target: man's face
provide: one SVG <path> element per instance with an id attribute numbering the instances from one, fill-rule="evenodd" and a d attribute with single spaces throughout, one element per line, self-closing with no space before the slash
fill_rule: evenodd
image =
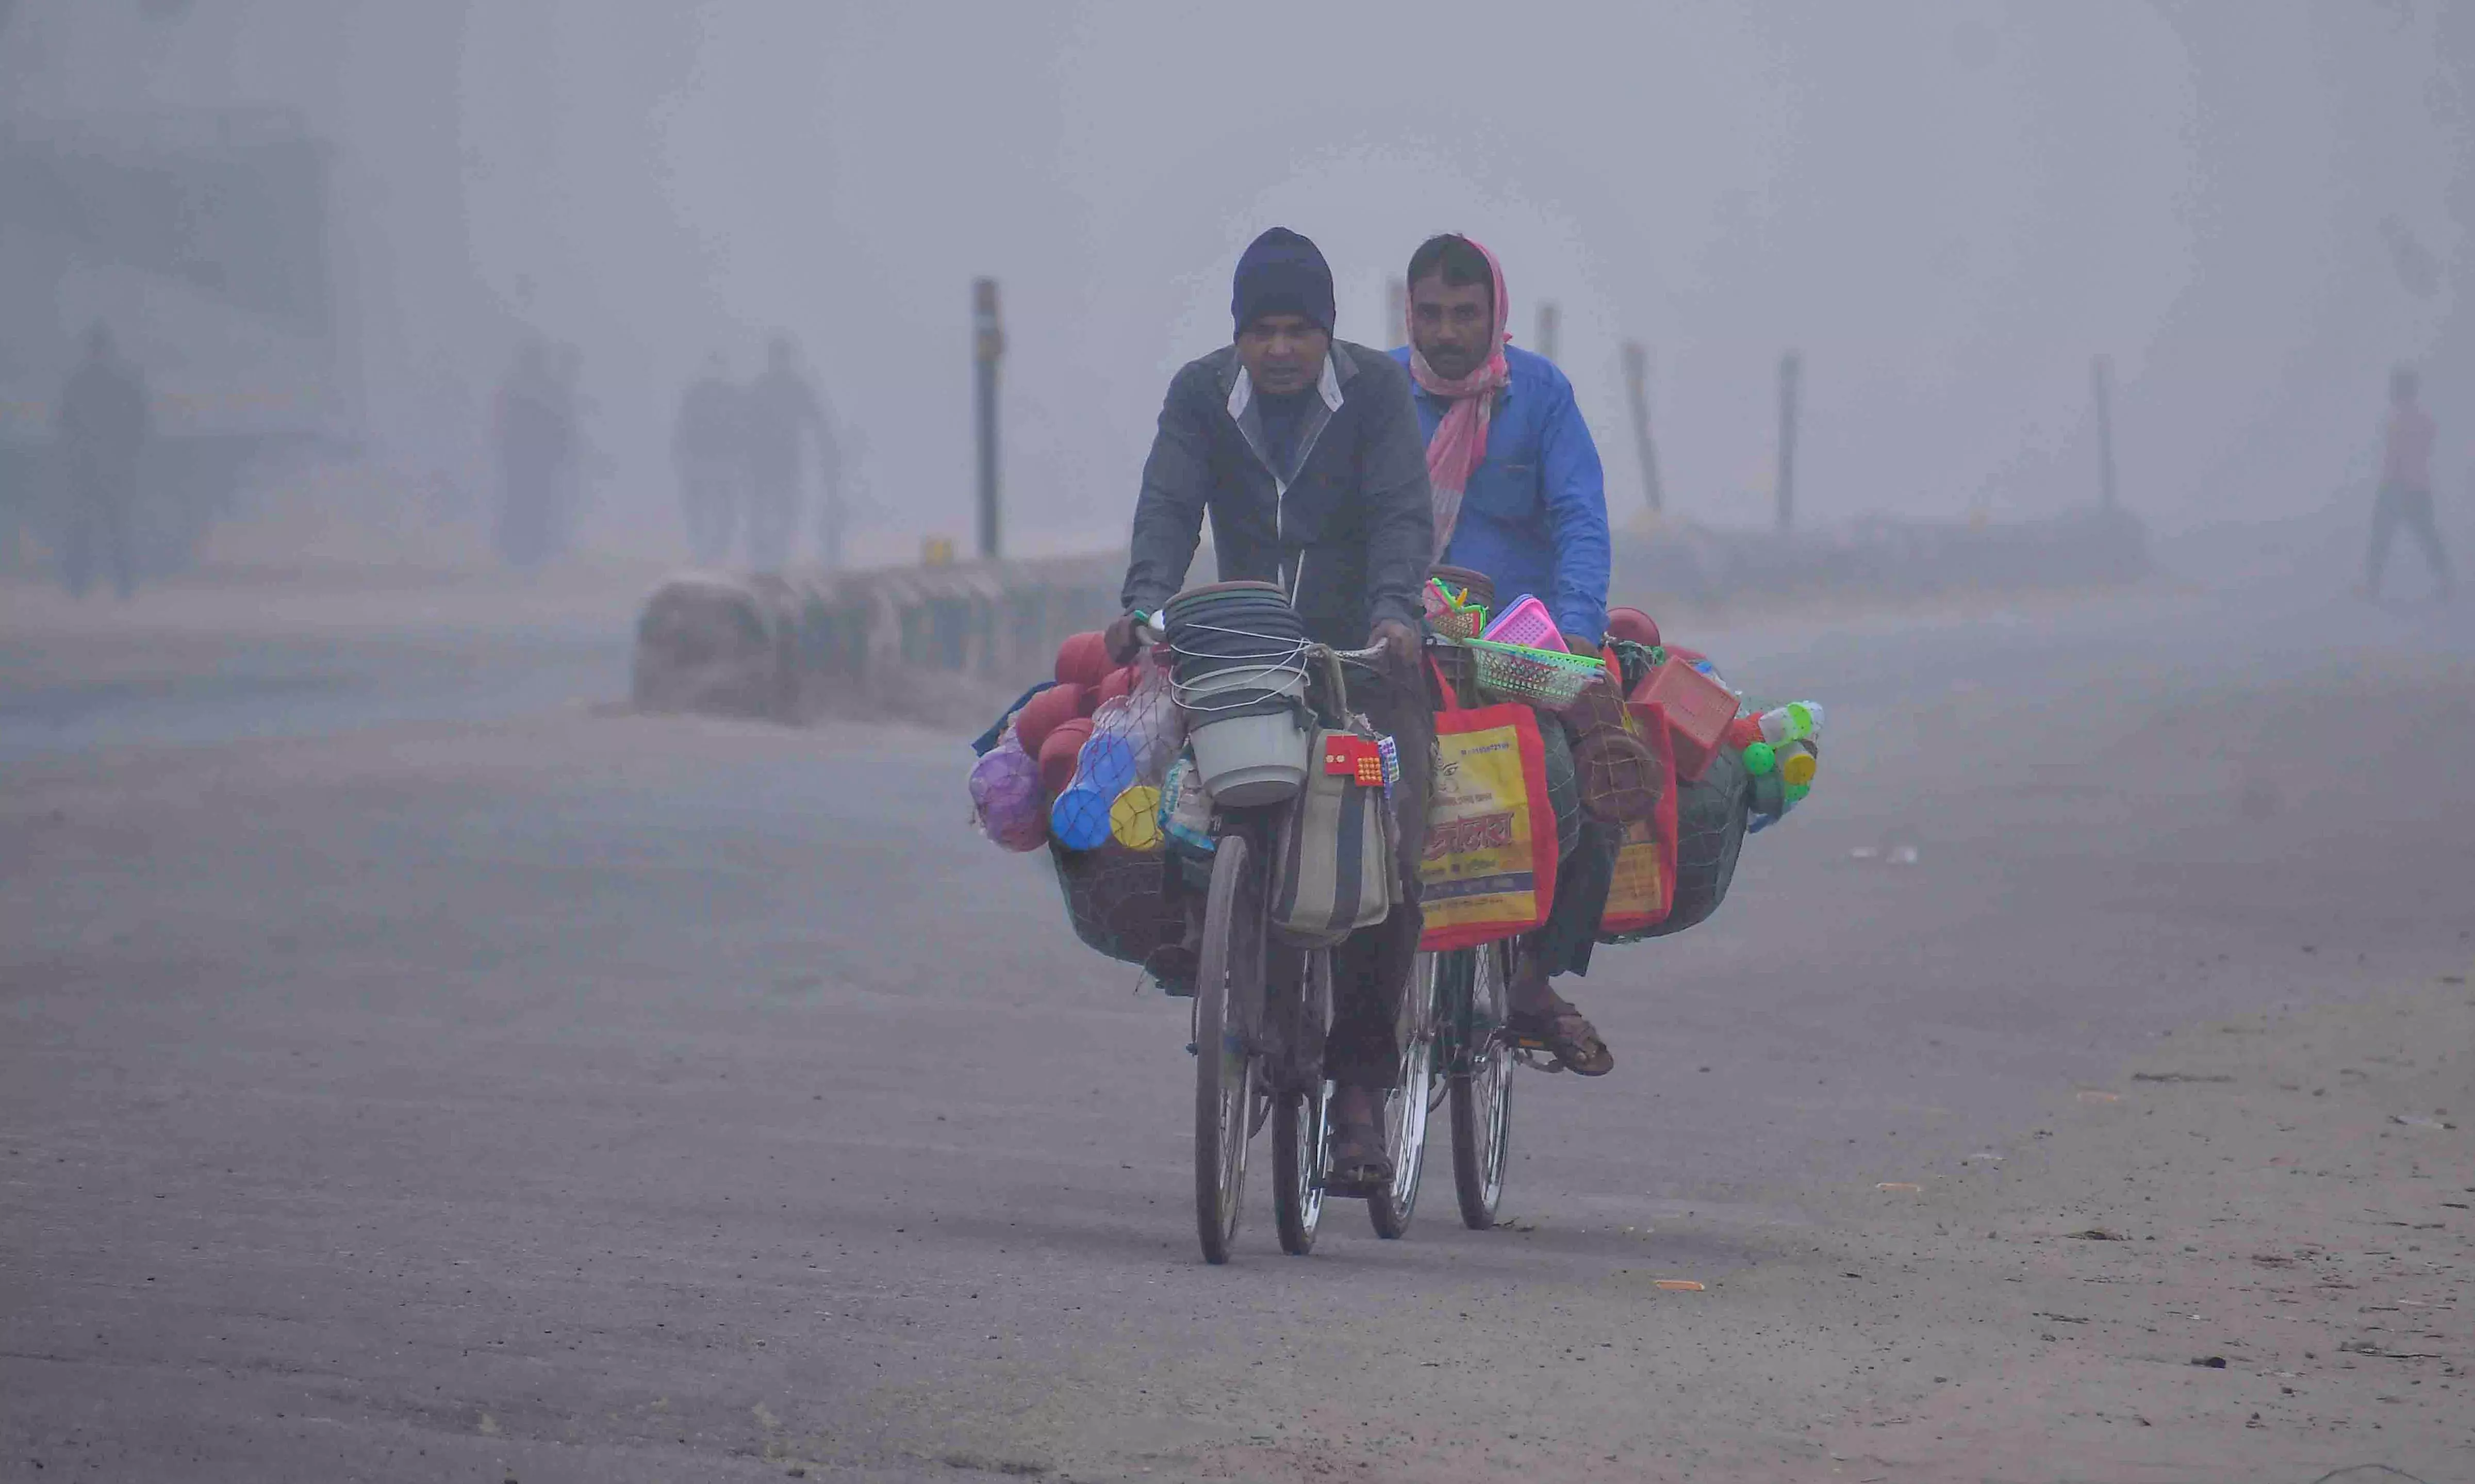
<path id="1" fill-rule="evenodd" d="M 1319 380 L 1331 342 L 1331 333 L 1300 315 L 1273 314 L 1260 317 L 1238 334 L 1235 345 L 1255 389 L 1266 395 L 1287 396 L 1306 391 Z"/>
<path id="2" fill-rule="evenodd" d="M 1477 371 L 1492 353 L 1493 304 L 1488 284 L 1447 285 L 1437 271 L 1410 285 L 1410 333 L 1413 346 L 1437 376 L 1456 380 Z"/>

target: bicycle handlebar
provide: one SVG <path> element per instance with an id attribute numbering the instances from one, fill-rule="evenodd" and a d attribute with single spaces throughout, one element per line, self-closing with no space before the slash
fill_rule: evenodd
<path id="1" fill-rule="evenodd" d="M 1323 645 L 1313 645 L 1313 649 L 1343 663 L 1352 663 L 1370 667 L 1386 653 L 1385 645 L 1378 645 L 1359 649 L 1337 649 Z"/>

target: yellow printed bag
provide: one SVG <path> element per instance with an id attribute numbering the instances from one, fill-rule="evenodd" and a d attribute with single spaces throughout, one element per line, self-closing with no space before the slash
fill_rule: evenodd
<path id="1" fill-rule="evenodd" d="M 1462 706 L 1439 671 L 1436 678 L 1445 708 L 1435 716 L 1436 750 L 1425 849 L 1420 864 L 1424 951 L 1440 951 L 1473 946 L 1534 930 L 1544 923 L 1553 902 L 1557 853 L 1556 834 L 1547 793 L 1544 746 L 1536 712 L 1525 704 L 1501 704 L 1473 709 Z"/>

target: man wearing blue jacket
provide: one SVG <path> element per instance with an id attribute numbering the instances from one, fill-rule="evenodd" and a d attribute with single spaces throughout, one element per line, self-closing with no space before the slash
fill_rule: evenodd
<path id="1" fill-rule="evenodd" d="M 1571 649 L 1596 655 L 1605 629 L 1611 549 L 1601 460 L 1566 377 L 1545 357 L 1507 345 L 1508 305 L 1500 265 L 1486 249 L 1459 234 L 1443 234 L 1422 243 L 1408 265 L 1409 344 L 1391 353 L 1410 374 L 1427 453 L 1434 514 L 1434 562 L 1481 572 L 1491 580 L 1499 612 L 1532 595 L 1546 605 Z M 1510 989 L 1511 1030 L 1547 1047 L 1566 1067 L 1588 1077 L 1611 1071 L 1613 1057 L 1587 1017 L 1548 986 L 1551 976 L 1585 968 L 1606 898 L 1619 837 L 1605 825 L 1582 823 L 1559 867 L 1556 899 L 1547 923 L 1522 942 Z"/>

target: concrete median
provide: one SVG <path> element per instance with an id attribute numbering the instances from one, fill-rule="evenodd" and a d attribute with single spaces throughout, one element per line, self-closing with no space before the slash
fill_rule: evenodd
<path id="1" fill-rule="evenodd" d="M 648 598 L 638 622 L 631 680 L 638 711 L 734 716 L 797 724 L 835 715 L 870 714 L 936 724 L 972 721 L 1050 669 L 1056 645 L 1069 633 L 1100 627 L 1115 611 L 1122 554 L 1097 555 L 830 573 L 681 572 L 664 580 Z"/>

